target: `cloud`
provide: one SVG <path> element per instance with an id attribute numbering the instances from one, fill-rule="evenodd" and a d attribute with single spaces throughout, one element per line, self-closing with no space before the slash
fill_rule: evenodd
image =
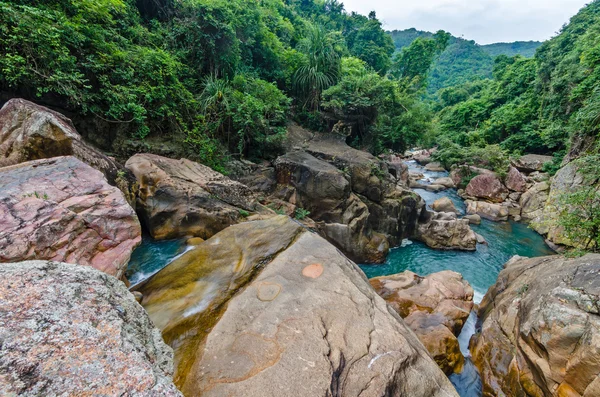
<path id="1" fill-rule="evenodd" d="M 497 42 L 508 42 L 520 40 L 545 40 L 551 37 L 581 8 L 590 0 L 422 0 L 414 1 L 382 0 L 344 0 L 346 10 L 359 12 L 365 14 L 372 10 L 376 11 L 379 18 L 384 21 L 386 30 L 403 29 L 414 27 L 421 30 L 434 31 L 441 29 L 448 31 L 457 36 L 472 39 L 482 44 Z"/>

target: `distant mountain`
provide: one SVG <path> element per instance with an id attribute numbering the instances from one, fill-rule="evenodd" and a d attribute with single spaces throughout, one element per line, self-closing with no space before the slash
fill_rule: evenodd
<path id="1" fill-rule="evenodd" d="M 542 44 L 542 42 L 534 41 L 518 41 L 511 43 L 497 43 L 486 45 L 481 46 L 484 50 L 486 52 L 493 57 L 500 55 L 505 55 L 510 56 L 521 55 L 528 58 L 534 57 L 536 51 Z"/>
<path id="2" fill-rule="evenodd" d="M 510 56 L 519 55 L 526 57 L 533 57 L 535 50 L 542 44 L 538 42 L 496 43 L 482 46 L 471 40 L 467 40 L 453 36 L 447 48 L 440 56 L 433 66 L 429 76 L 427 92 L 433 94 L 443 88 L 467 82 L 475 79 L 492 78 L 493 59 L 497 56 L 502 54 Z M 433 33 L 412 28 L 404 30 L 395 30 L 388 33 L 392 36 L 397 52 L 409 45 L 416 39 L 420 37 L 428 38 L 433 36 Z"/>

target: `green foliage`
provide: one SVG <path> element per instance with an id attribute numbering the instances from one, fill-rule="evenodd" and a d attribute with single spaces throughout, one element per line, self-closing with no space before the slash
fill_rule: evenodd
<path id="1" fill-rule="evenodd" d="M 517 42 L 505 43 L 496 43 L 480 46 L 484 51 L 492 57 L 495 57 L 501 55 L 505 55 L 511 57 L 518 55 L 528 58 L 534 57 L 536 50 L 543 44 L 538 41 L 515 41 Z"/>
<path id="2" fill-rule="evenodd" d="M 299 207 L 297 208 L 296 208 L 294 216 L 296 220 L 302 220 L 309 216 L 310 215 L 310 211 L 307 210 Z"/>
<path id="3" fill-rule="evenodd" d="M 250 214 L 249 212 L 243 209 L 238 209 L 239 214 L 243 217 L 245 218 L 249 216 Z"/>
<path id="4" fill-rule="evenodd" d="M 587 251 L 592 251 L 596 252 L 600 250 L 600 155 L 594 154 L 578 159 L 574 163 L 578 170 L 579 175 L 583 178 L 583 184 L 572 191 L 562 194 L 559 200 L 559 224 L 564 230 L 565 235 L 575 246 Z"/>
<path id="5" fill-rule="evenodd" d="M 492 170 L 503 176 L 508 170 L 510 162 L 508 153 L 498 145 L 473 146 L 463 146 L 447 140 L 442 140 L 437 150 L 432 156 L 434 160 L 440 162 L 445 168 L 450 169 L 452 165 L 464 165 L 480 167 Z M 468 171 L 461 177 L 466 178 L 472 177 Z"/>

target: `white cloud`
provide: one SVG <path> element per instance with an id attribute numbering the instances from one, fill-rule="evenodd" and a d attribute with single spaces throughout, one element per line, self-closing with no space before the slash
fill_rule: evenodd
<path id="1" fill-rule="evenodd" d="M 403 29 L 414 27 L 421 30 L 434 31 L 441 29 L 451 32 L 455 36 L 463 36 L 468 39 L 472 39 L 482 44 L 523 40 L 546 40 L 553 36 L 572 16 L 590 0 L 425 0 L 409 1 L 387 0 L 343 0 L 346 10 L 359 12 L 365 14 L 372 10 L 376 11 L 378 16 L 384 23 L 386 30 Z"/>

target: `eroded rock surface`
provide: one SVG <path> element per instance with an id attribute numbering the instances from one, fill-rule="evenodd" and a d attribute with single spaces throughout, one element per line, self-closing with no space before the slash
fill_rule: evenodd
<path id="1" fill-rule="evenodd" d="M 228 228 L 204 242 L 158 273 L 139 289 L 144 293 L 143 305 L 175 350 L 176 364 L 176 383 L 186 395 L 221 396 L 229 395 L 260 396 L 332 396 L 456 396 L 456 392 L 412 332 L 372 289 L 360 269 L 325 240 L 286 217 L 281 216 L 262 221 L 245 223 Z M 223 296 L 232 298 L 224 303 Z"/>
<path id="2" fill-rule="evenodd" d="M 499 203 L 503 201 L 508 197 L 509 191 L 495 174 L 482 174 L 472 178 L 465 190 L 467 195 L 473 197 L 486 200 L 495 203 Z"/>
<path id="3" fill-rule="evenodd" d="M 10 99 L 0 110 L 0 167 L 3 167 L 33 160 L 71 155 L 103 173 L 109 183 L 120 188 L 132 205 L 135 201 L 136 188 L 133 183 L 134 179 L 125 168 L 93 147 L 85 143 L 69 119 L 63 115 L 47 108 L 22 99 Z"/>
<path id="4" fill-rule="evenodd" d="M 473 307 L 473 290 L 467 281 L 458 273 L 450 271 L 444 271 L 432 274 L 426 277 L 421 277 L 409 270 L 395 275 L 374 278 L 369 281 L 379 295 L 405 320 L 408 325 L 417 335 L 442 370 L 447 373 L 459 372 L 463 369 L 464 358 L 461 353 L 457 338 Z"/>
<path id="5" fill-rule="evenodd" d="M 256 204 L 253 194 L 249 188 L 238 182 L 233 181 L 208 167 L 185 159 L 175 160 L 151 154 L 136 154 L 127 161 L 126 167 L 132 171 L 139 183 L 138 210 L 152 237 L 156 239 L 167 239 L 188 236 L 194 236 L 206 239 L 227 227 L 244 220 L 244 215 L 255 210 Z"/>
<path id="6" fill-rule="evenodd" d="M 458 219 L 455 213 L 442 212 L 438 213 L 434 212 L 422 217 L 420 224 L 419 222 L 416 238 L 424 242 L 430 247 L 438 249 L 451 249 L 472 251 L 476 250 L 477 240 L 476 235 L 470 227 L 470 222 L 466 219 Z"/>
<path id="7" fill-rule="evenodd" d="M 173 352 L 163 341 L 159 330 L 155 328 L 148 316 L 122 282 L 103 273 L 87 267 L 47 261 L 31 261 L 0 265 L 0 376 L 0 396 L 100 396 L 182 396 L 173 383 Z"/>
<path id="8" fill-rule="evenodd" d="M 600 298 L 600 255 L 587 255 L 576 259 L 568 259 L 559 256 L 532 258 L 515 257 L 506 264 L 495 285 L 489 290 L 480 306 L 479 315 L 483 323 L 481 332 L 470 341 L 473 360 L 482 375 L 485 396 L 576 396 L 591 397 L 600 395 L 600 319 L 598 302 Z"/>
<path id="9" fill-rule="evenodd" d="M 506 187 L 512 191 L 517 192 L 525 192 L 527 189 L 527 180 L 525 176 L 519 171 L 515 168 L 511 166 L 505 180 Z"/>
<path id="10" fill-rule="evenodd" d="M 108 184 L 102 173 L 73 157 L 69 156 L 27 162 L 0 169 L 0 258 L 0 262 L 13 262 L 35 259 L 45 259 L 90 266 L 119 278 L 123 275 L 133 250 L 141 241 L 141 228 L 137 217 L 119 189 Z"/>

